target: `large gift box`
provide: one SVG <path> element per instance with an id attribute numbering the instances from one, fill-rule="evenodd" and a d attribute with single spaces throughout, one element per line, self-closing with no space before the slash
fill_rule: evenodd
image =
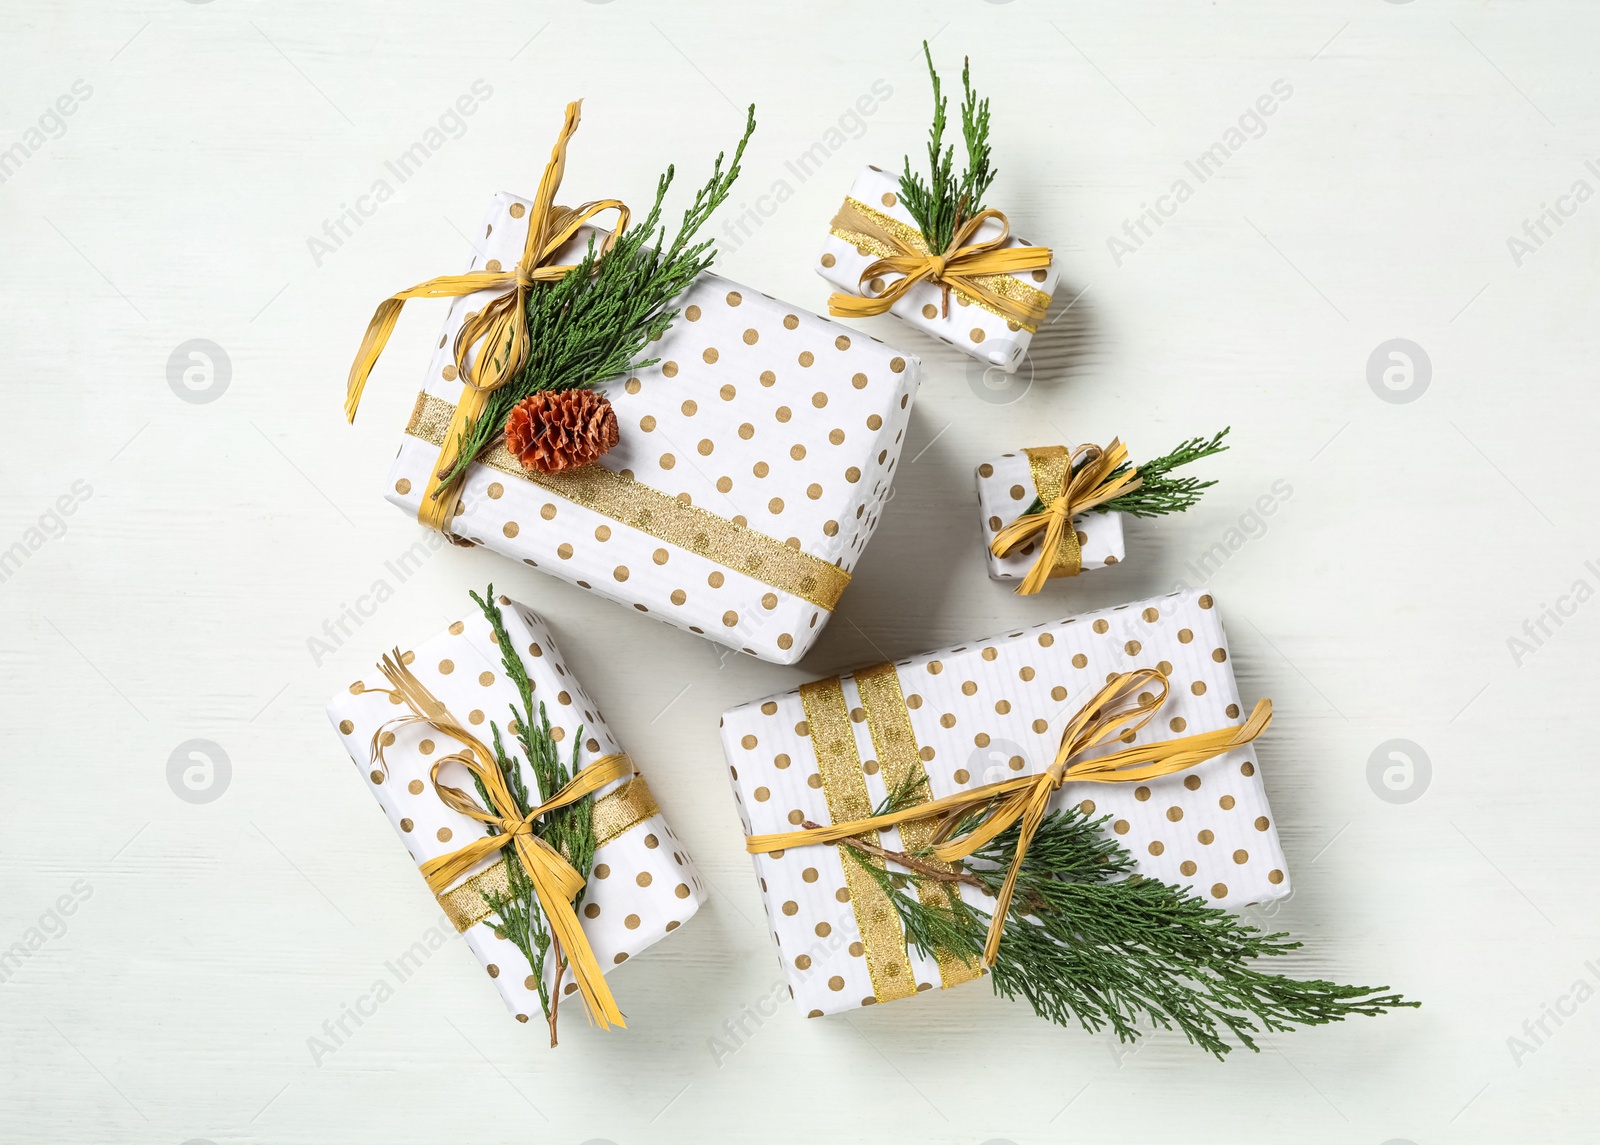
<path id="1" fill-rule="evenodd" d="M 502 445 L 468 469 L 450 532 L 659 619 L 772 662 L 798 662 L 821 631 L 879 519 L 900 453 L 919 376 L 918 358 L 747 287 L 705 272 L 676 303 L 682 313 L 650 351 L 659 364 L 602 386 L 619 419 L 620 441 L 595 464 L 557 474 L 529 473 Z M 453 347 L 459 327 L 495 293 L 483 291 L 454 299 L 388 479 L 387 499 L 416 515 L 462 387 Z M 524 249 L 529 201 L 503 192 L 489 207 L 472 271 L 515 265 Z M 584 231 L 559 258 L 576 262 L 589 236 Z"/>
<path id="2" fill-rule="evenodd" d="M 990 579 L 1006 581 L 1023 579 L 1037 559 L 1037 538 L 1003 556 L 997 556 L 990 546 L 1002 529 L 1027 512 L 1040 493 L 1028 451 L 1004 454 L 978 465 L 976 473 L 982 536 Z M 1122 513 L 1092 511 L 1076 515 L 1072 521 L 1079 548 L 1079 570 L 1101 569 L 1119 563 L 1125 555 Z"/>
<path id="3" fill-rule="evenodd" d="M 1117 673 L 1157 668 L 1169 681 L 1169 696 L 1155 721 L 1127 742 L 1144 743 L 1237 726 L 1245 722 L 1218 612 L 1210 595 L 1182 592 L 1048 623 L 820 681 L 725 713 L 721 735 L 746 835 L 767 835 L 866 818 L 891 794 L 924 776 L 929 800 L 1048 768 L 1070 719 Z M 1190 888 L 1218 906 L 1233 908 L 1286 896 L 1291 886 L 1253 747 L 1246 744 L 1181 772 L 1140 783 L 1067 782 L 1054 796 L 1053 805 L 1080 804 L 1093 815 L 1108 817 L 1108 829 L 1135 858 L 1137 873 Z M 976 966 L 926 956 L 907 944 L 892 903 L 856 862 L 845 863 L 835 845 L 806 845 L 753 856 L 768 916 L 797 1004 L 809 1017 L 838 1012 L 977 977 Z M 879 845 L 893 852 L 907 849 L 909 825 L 880 832 Z M 960 886 L 962 896 L 981 908 L 993 907 L 972 887 Z"/>
<path id="4" fill-rule="evenodd" d="M 699 873 L 661 814 L 642 775 L 613 781 L 595 792 L 592 815 L 597 849 L 579 909 L 581 928 L 605 973 L 651 946 L 690 919 L 707 896 Z M 436 761 L 465 747 L 420 721 L 395 722 L 406 710 L 386 694 L 390 682 L 376 674 L 355 683 L 329 701 L 328 714 L 360 774 L 418 867 L 486 834 L 483 824 L 447 806 L 434 788 L 431 773 Z M 400 653 L 401 662 L 471 733 L 489 741 L 491 721 L 498 726 L 512 754 L 517 750 L 508 725 L 509 707 L 519 701 L 519 691 L 507 675 L 490 621 L 476 610 L 440 634 Z M 542 620 L 523 606 L 501 596 L 501 616 L 532 684 L 535 708 L 542 703 L 551 725 L 551 737 L 569 760 L 575 742 L 580 769 L 623 751 L 567 666 Z M 510 1009 L 522 1021 L 541 1013 L 539 991 L 522 951 L 493 927 L 485 896 L 507 887 L 505 863 L 517 861 L 508 848 L 478 863 L 461 881 L 436 896 Z M 451 763 L 440 769 L 439 782 L 472 789 L 463 769 Z M 547 991 L 555 983 L 554 957 L 543 966 Z M 529 790 L 538 792 L 535 777 L 518 755 Z M 373 757 L 374 736 L 383 746 L 381 761 Z M 568 978 L 561 993 L 573 993 L 576 985 Z"/>
<path id="5" fill-rule="evenodd" d="M 928 249 L 915 220 L 899 199 L 899 178 L 871 165 L 858 175 L 819 252 L 816 270 L 828 283 L 849 294 L 871 296 L 882 292 L 885 282 L 880 278 L 861 283 L 864 270 L 879 259 L 900 254 L 889 235 L 911 249 Z M 1024 360 L 1037 326 L 1007 319 L 981 298 L 952 288 L 947 307 L 939 284 L 925 280 L 914 284 L 888 311 L 913 326 L 1008 374 L 1016 371 Z M 1003 298 L 1028 300 L 1047 309 L 1059 275 L 1053 262 L 1046 267 L 1018 273 L 985 276 L 983 286 Z M 978 229 L 973 241 L 986 243 L 1003 233 L 1002 223 L 990 218 Z M 1011 234 L 999 250 L 1033 245 Z"/>

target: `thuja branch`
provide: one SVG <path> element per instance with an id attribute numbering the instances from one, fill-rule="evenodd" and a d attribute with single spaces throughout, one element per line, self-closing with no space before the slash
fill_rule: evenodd
<path id="1" fill-rule="evenodd" d="M 933 89 L 934 113 L 928 144 L 929 178 L 913 172 L 907 156 L 900 182 L 900 199 L 917 223 L 931 251 L 947 250 L 960 223 L 983 209 L 982 201 L 996 174 L 990 166 L 990 111 L 988 98 L 978 99 L 971 85 L 969 63 L 964 59 L 962 75 L 964 98 L 960 109 L 967 162 L 959 177 L 953 172 L 954 146 L 944 146 L 948 99 L 943 95 L 940 78 L 933 63 L 927 42 L 922 43 Z"/>
<path id="2" fill-rule="evenodd" d="M 1133 858 L 1080 809 L 1072 808 L 1050 814 L 1033 839 L 1019 872 L 1016 896 L 991 974 L 994 990 L 1004 996 L 1025 998 L 1039 1014 L 1061 1025 L 1075 1020 L 1090 1033 L 1109 1028 L 1124 1042 L 1140 1037 L 1140 1023 L 1181 1031 L 1191 1043 L 1220 1058 L 1238 1044 L 1257 1051 L 1256 1035 L 1418 1005 L 1382 987 L 1348 986 L 1321 980 L 1300 980 L 1258 969 L 1253 960 L 1285 955 L 1300 947 L 1283 933 L 1266 934 L 1182 888 L 1132 874 Z M 982 952 L 989 915 L 954 894 L 925 900 L 909 891 L 942 879 L 911 867 L 906 874 L 887 870 L 872 858 L 901 862 L 890 853 L 874 856 L 853 846 L 844 851 L 883 887 L 900 915 L 908 941 L 930 956 L 941 952 L 967 960 Z M 1015 853 L 1018 834 L 1014 827 L 974 854 L 963 871 L 987 892 L 997 891 Z"/>
<path id="3" fill-rule="evenodd" d="M 1208 439 L 1197 437 L 1186 440 L 1167 454 L 1136 466 L 1140 486 L 1092 508 L 1091 512 L 1119 512 L 1138 517 L 1152 517 L 1185 511 L 1198 503 L 1204 490 L 1216 484 L 1215 480 L 1202 481 L 1190 476 L 1172 477 L 1171 471 L 1181 466 L 1226 451 L 1229 447 L 1221 443 L 1232 427 L 1226 427 Z M 1041 499 L 1036 496 L 1025 513 L 1040 513 L 1044 507 Z M 1107 481 L 1126 472 L 1131 466 L 1124 464 L 1108 475 Z"/>
<path id="4" fill-rule="evenodd" d="M 583 727 L 575 733 L 570 765 L 562 760 L 544 705 L 539 703 L 537 724 L 532 716 L 534 684 L 506 628 L 490 584 L 483 595 L 471 593 L 493 629 L 506 674 L 517 689 L 522 706 L 510 705 L 511 724 L 538 786 L 537 798 L 531 798 L 519 764 L 504 752 L 499 727 L 491 720 L 490 724 L 497 761 L 520 815 L 525 817 L 534 807 L 550 798 L 578 772 Z M 528 960 L 555 1046 L 560 984 L 567 967 L 559 943 L 555 941 L 540 910 L 531 881 L 513 853 L 506 861 L 512 895 L 485 894 L 485 900 L 495 915 L 494 933 L 513 942 Z M 591 872 L 596 845 L 592 819 L 592 795 L 548 813 L 535 824 L 535 833 L 566 858 L 585 881 Z M 545 983 L 543 968 L 548 952 L 553 952 L 555 971 L 553 988 Z M 491 805 L 481 782 L 473 777 L 485 806 Z M 581 889 L 573 905 L 583 901 Z"/>
<path id="5" fill-rule="evenodd" d="M 713 212 L 726 200 L 740 172 L 740 161 L 755 126 L 754 107 L 748 110 L 745 131 L 725 169 L 723 152 L 718 154 L 709 179 L 696 193 L 670 240 L 661 219 L 665 197 L 676 172 L 672 166 L 660 177 L 653 205 L 643 221 L 625 231 L 605 253 L 592 241 L 575 269 L 555 282 L 535 284 L 528 292 L 526 308 L 530 355 L 517 376 L 491 394 L 481 417 L 463 434 L 459 458 L 446 477 L 445 485 L 500 440 L 511 407 L 534 393 L 598 385 L 655 364 L 658 359 L 642 357 L 646 346 L 663 336 L 679 313 L 670 306 L 713 261 L 714 240 L 694 238 Z"/>

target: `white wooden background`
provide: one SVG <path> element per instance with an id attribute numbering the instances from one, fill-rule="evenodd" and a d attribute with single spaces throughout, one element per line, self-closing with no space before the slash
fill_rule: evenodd
<path id="1" fill-rule="evenodd" d="M 1581 2 L 837 3 L 771 9 L 699 3 L 5 2 L 0 5 L 0 152 L 0 302 L 7 417 L 0 555 L 20 543 L 0 582 L 5 696 L 0 950 L 33 946 L 0 980 L 0 1137 L 9 1142 L 815 1142 L 1273 1141 L 1426 1143 L 1580 1139 L 1596 1121 L 1600 932 L 1593 896 L 1597 777 L 1590 723 L 1600 625 L 1593 479 L 1600 114 L 1592 61 L 1600 14 Z M 533 189 L 567 98 L 587 99 L 563 197 L 646 199 L 669 161 L 694 181 L 755 101 L 761 121 L 736 201 L 752 205 L 782 179 L 794 193 L 722 253 L 725 274 L 817 310 L 826 290 L 808 268 L 826 222 L 859 166 L 920 149 L 930 110 L 917 44 L 926 36 L 950 76 L 966 51 L 995 106 L 999 205 L 1062 260 L 1061 319 L 1040 338 L 1031 387 L 994 390 L 964 360 L 886 319 L 868 328 L 927 362 L 893 505 L 822 645 L 796 670 L 753 663 L 481 552 L 443 550 L 403 584 L 384 569 L 419 533 L 379 492 L 441 311 L 411 304 L 353 429 L 339 415 L 347 364 L 374 304 L 391 290 L 458 267 L 490 193 Z M 1223 605 L 1243 689 L 1279 706 L 1261 755 L 1297 891 L 1270 919 L 1308 940 L 1294 970 L 1403 988 L 1423 1010 L 1283 1036 L 1220 1066 L 1167 1035 L 1120 1056 L 1105 1038 L 1051 1027 L 978 985 L 826 1021 L 804 1021 L 786 1004 L 723 1054 L 712 1041 L 780 984 L 714 732 L 725 707 L 842 667 L 1171 589 L 1205 583 Z M 488 580 L 542 610 L 715 888 L 698 919 L 614 977 L 631 1028 L 606 1036 L 571 1025 L 558 1053 L 508 1017 L 463 947 L 443 949 L 330 1056 L 307 1049 L 438 914 L 324 722 L 323 702 L 389 646 L 436 631 Z M 1021 601 L 987 580 L 974 538 L 972 467 L 990 454 L 1047 440 L 1120 434 L 1148 453 L 1228 423 L 1235 449 L 1210 467 L 1224 481 L 1187 517 L 1134 526 L 1127 564 Z M 1204 184 L 1186 169 L 1281 80 L 1292 93 Z M 480 79 L 490 92 L 402 186 L 386 170 Z M 381 579 L 395 593 L 328 655 L 307 644 Z M 1107 245 L 1143 212 L 1185 177 L 1194 192 L 1130 254 Z M 386 176 L 398 192 L 323 250 L 308 242 Z M 1368 383 L 1392 338 L 1411 341 L 1412 378 Z M 219 762 L 204 803 L 170 775 L 206 753 Z M 197 338 L 214 344 L 212 377 L 172 378 Z M 829 159 L 802 182 L 784 164 L 821 142 Z M 878 80 L 893 93 L 858 120 L 851 110 Z M 1198 575 L 1189 565 L 1218 542 L 1237 550 Z M 1249 516 L 1282 481 L 1272 517 Z"/>

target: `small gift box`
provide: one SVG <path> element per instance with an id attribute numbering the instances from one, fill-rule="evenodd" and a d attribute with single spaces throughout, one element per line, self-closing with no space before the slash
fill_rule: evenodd
<path id="1" fill-rule="evenodd" d="M 976 470 L 978 499 L 989 578 L 1004 581 L 1022 580 L 1036 562 L 1042 538 L 1036 537 L 1003 556 L 996 555 L 992 544 L 1006 526 L 1027 513 L 1032 503 L 1041 499 L 1040 481 L 1036 480 L 1032 449 L 1017 453 L 1007 453 L 979 465 Z M 1119 563 L 1125 555 L 1122 514 L 1111 512 L 1084 512 L 1070 519 L 1078 549 L 1079 571 L 1106 567 Z"/>
<path id="2" fill-rule="evenodd" d="M 1114 438 L 1108 445 L 1046 446 L 1005 454 L 977 468 L 978 497 L 990 577 L 997 580 L 1020 580 L 1019 594 L 1037 593 L 1049 580 L 1115 564 L 1124 558 L 1122 516 L 1153 517 L 1182 512 L 1193 506 L 1214 482 L 1171 473 L 1179 467 L 1226 450 L 1227 427 L 1210 438 L 1189 438 L 1168 454 L 1134 466 L 1124 443 Z"/>
<path id="3" fill-rule="evenodd" d="M 604 387 L 621 429 L 619 442 L 595 464 L 553 475 L 528 471 L 501 445 L 467 470 L 449 528 L 454 534 L 691 632 L 779 664 L 797 662 L 820 634 L 876 526 L 891 487 L 919 377 L 919 359 L 746 287 L 705 272 L 676 303 L 683 312 L 650 352 L 659 363 Z M 486 299 L 475 293 L 454 300 L 388 479 L 386 498 L 412 515 L 417 514 L 462 389 L 452 347 L 461 325 Z M 527 200 L 503 193 L 492 202 L 472 269 L 514 262 L 523 246 Z"/>
<path id="4" fill-rule="evenodd" d="M 1128 853 L 1126 871 L 1192 891 L 1216 906 L 1231 907 L 1281 898 L 1291 887 L 1251 741 L 1271 717 L 1265 701 L 1246 719 L 1212 596 L 1186 592 L 1090 613 L 836 677 L 728 711 L 721 722 L 723 746 L 773 932 L 799 1009 L 816 1017 L 978 977 L 980 960 L 949 957 L 907 941 L 903 907 L 889 900 L 897 878 L 912 872 L 904 857 L 939 853 L 949 838 L 916 808 L 947 808 L 958 817 L 1036 797 L 1079 818 L 1094 839 L 1111 839 Z M 958 890 L 962 901 L 1004 918 L 990 887 L 968 880 L 916 885 L 924 906 Z M 813 836 L 848 822 L 821 844 L 789 839 L 796 832 Z M 927 857 L 914 870 L 930 874 L 954 869 Z M 1106 837 L 1081 817 L 1105 818 Z M 1067 781 L 1050 783 L 1049 772 L 1064 767 Z"/>
<path id="5" fill-rule="evenodd" d="M 931 276 L 914 282 L 880 308 L 861 311 L 860 315 L 887 312 L 1007 374 L 1014 373 L 1024 360 L 1032 338 L 1050 304 L 1059 274 L 1048 252 L 1010 234 L 1003 217 L 989 217 L 980 224 L 967 245 L 996 243 L 996 250 L 1033 251 L 1042 264 L 1010 273 L 980 273 L 945 286 Z M 873 302 L 895 284 L 898 271 L 879 267 L 881 260 L 925 257 L 930 247 L 902 202 L 899 179 L 871 165 L 861 172 L 831 224 L 818 258 L 816 271 L 841 292 Z M 857 315 L 857 311 L 830 307 L 835 314 Z"/>
<path id="6" fill-rule="evenodd" d="M 593 1009 L 581 971 L 591 965 L 595 979 L 648 948 L 692 917 L 706 896 L 700 876 L 601 716 L 565 665 L 543 621 L 523 606 L 502 597 L 430 639 L 384 659 L 380 673 L 352 684 L 329 702 L 328 714 L 359 772 L 412 857 L 434 886 L 437 900 L 489 975 L 511 1012 L 522 1022 L 544 1010 L 555 1036 L 550 1002 L 581 992 Z M 524 734 L 534 735 L 541 763 L 571 763 L 567 796 L 589 787 L 587 811 L 579 845 L 553 835 L 538 836 L 557 809 L 533 816 L 527 829 L 506 823 L 524 818 L 519 806 L 561 802 L 566 796 L 550 791 L 522 743 Z M 547 840 L 571 850 L 593 849 L 586 881 Z M 496 783 L 497 753 L 512 763 L 507 786 Z M 532 696 L 530 727 L 519 728 L 517 712 L 527 694 Z M 555 939 L 540 950 L 540 932 Z M 535 972 L 526 950 L 542 964 Z M 571 922 L 564 944 L 562 919 Z"/>

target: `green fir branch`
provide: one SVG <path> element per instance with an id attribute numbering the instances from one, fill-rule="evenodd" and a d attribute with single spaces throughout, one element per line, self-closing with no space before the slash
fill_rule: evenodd
<path id="1" fill-rule="evenodd" d="M 493 629 L 506 674 L 517 689 L 522 706 L 509 705 L 511 724 L 538 786 L 537 799 L 529 791 L 520 764 L 503 750 L 500 728 L 490 720 L 495 757 L 520 816 L 526 817 L 534 807 L 550 798 L 578 773 L 583 730 L 581 724 L 575 734 L 570 763 L 563 761 L 544 704 L 538 705 L 538 723 L 532 719 L 534 685 L 508 632 L 491 583 L 482 595 L 470 592 Z M 497 935 L 513 942 L 529 961 L 547 1020 L 551 1017 L 553 1001 L 542 968 L 551 944 L 550 932 L 529 877 L 514 854 L 505 857 L 512 894 L 485 893 L 484 897 L 495 918 L 489 924 Z M 586 882 L 592 870 L 596 843 L 592 819 L 593 796 L 586 796 L 574 803 L 548 812 L 535 823 L 534 833 L 562 854 Z M 473 776 L 484 806 L 493 806 L 483 783 Z M 491 824 L 487 832 L 498 835 L 498 828 Z M 573 904 L 582 903 L 581 889 Z"/>
<path id="2" fill-rule="evenodd" d="M 960 111 L 967 163 L 958 178 L 953 171 L 954 147 L 943 144 L 948 104 L 926 40 L 922 45 L 933 87 L 934 115 L 928 142 L 929 179 L 913 171 L 907 156 L 900 182 L 900 199 L 916 222 L 931 250 L 942 252 L 949 247 L 960 224 L 982 210 L 984 198 L 997 173 L 991 168 L 989 100 L 977 98 L 970 82 L 970 62 L 964 59 L 962 77 L 964 96 Z"/>
<path id="3" fill-rule="evenodd" d="M 1119 512 L 1146 518 L 1186 511 L 1198 503 L 1204 490 L 1216 484 L 1215 480 L 1202 481 L 1194 477 L 1170 477 L 1171 470 L 1195 461 L 1226 451 L 1229 447 L 1221 443 L 1232 427 L 1226 427 L 1208 439 L 1197 437 L 1186 440 L 1166 455 L 1136 467 L 1141 486 L 1092 508 L 1091 512 Z M 1024 515 L 1042 512 L 1044 507 L 1041 499 L 1035 496 Z M 1131 465 L 1124 463 L 1107 476 L 1107 481 L 1127 472 Z"/>
<path id="4" fill-rule="evenodd" d="M 1133 857 L 1102 829 L 1108 819 L 1092 820 L 1078 807 L 1051 812 L 1034 837 L 1020 869 L 1013 902 L 990 977 L 996 994 L 1026 999 L 1038 1014 L 1064 1026 L 1075 1021 L 1091 1033 L 1108 1029 L 1124 1042 L 1137 1041 L 1143 1025 L 1180 1031 L 1189 1042 L 1221 1059 L 1237 1044 L 1258 1052 L 1257 1036 L 1420 1005 L 1382 987 L 1352 986 L 1269 973 L 1250 964 L 1255 960 L 1286 955 L 1301 946 L 1281 933 L 1266 934 L 1183 888 L 1133 874 Z M 1018 828 L 1012 827 L 977 852 L 953 875 L 934 873 L 915 855 L 899 856 L 919 866 L 908 873 L 888 870 L 848 839 L 845 852 L 875 879 L 894 903 L 909 942 L 927 956 L 947 953 L 968 961 L 982 953 L 990 916 L 953 893 L 926 901 L 912 891 L 931 883 L 975 885 L 991 894 L 999 890 L 1017 846 Z"/>
<path id="5" fill-rule="evenodd" d="M 661 221 L 664 199 L 676 173 L 672 166 L 660 177 L 654 202 L 644 220 L 625 231 L 610 250 L 603 253 L 593 239 L 576 269 L 554 282 L 534 284 L 527 293 L 526 311 L 530 350 L 528 358 L 514 379 L 491 393 L 482 415 L 467 429 L 460 443 L 460 454 L 444 485 L 500 440 L 512 406 L 538 392 L 594 386 L 654 365 L 659 359 L 642 357 L 648 344 L 660 339 L 680 313 L 670 306 L 714 260 L 714 239 L 694 239 L 711 215 L 726 200 L 740 172 L 740 162 L 755 126 L 754 105 L 749 108 L 744 132 L 725 170 L 723 153 L 718 154 L 710 177 L 694 196 L 670 242 Z"/>

